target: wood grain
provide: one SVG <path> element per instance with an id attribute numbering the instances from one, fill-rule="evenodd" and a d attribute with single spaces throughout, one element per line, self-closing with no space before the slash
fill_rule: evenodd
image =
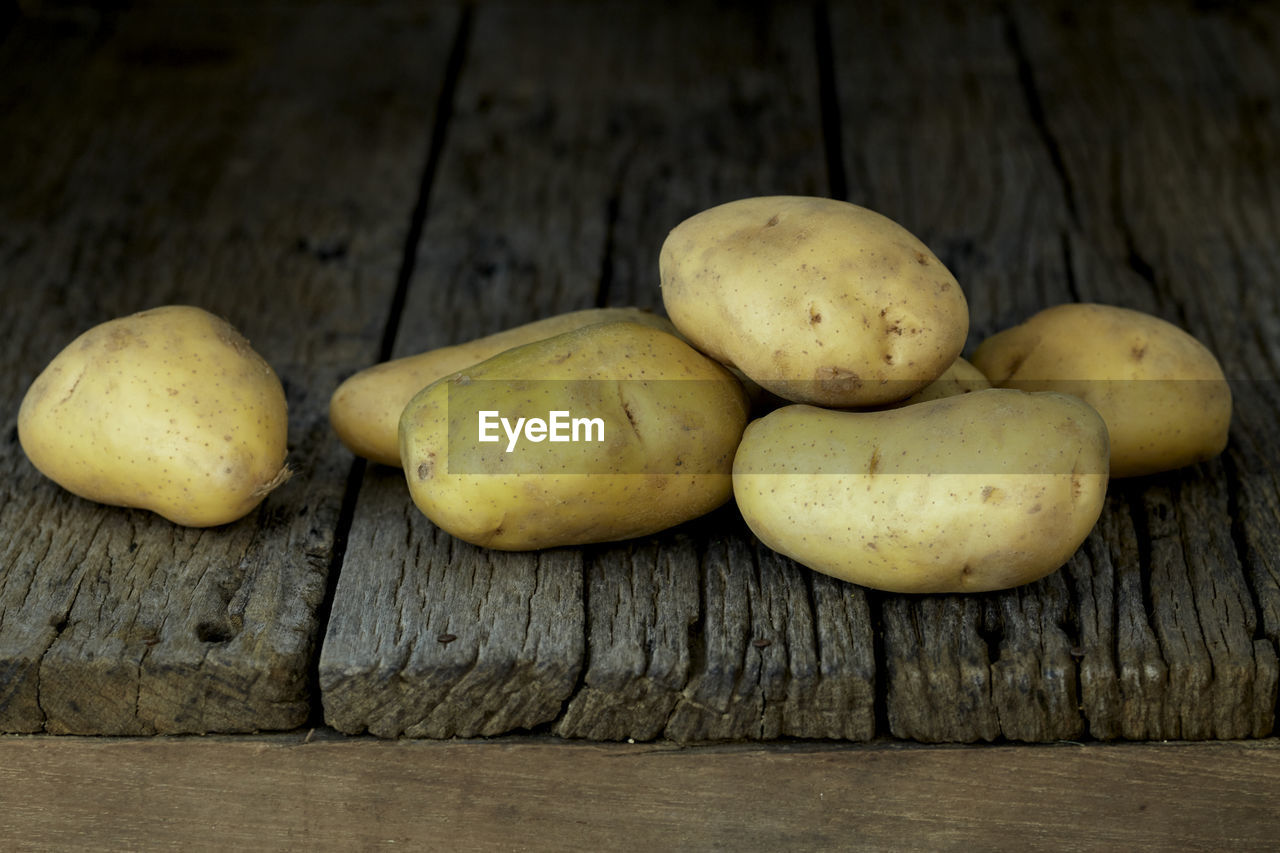
<path id="1" fill-rule="evenodd" d="M 1223 194 L 1222 187 L 1244 184 L 1236 175 L 1216 175 L 1214 162 L 1246 170 L 1266 188 L 1279 179 L 1258 146 L 1243 155 L 1217 128 L 1240 126 L 1251 142 L 1264 146 L 1273 128 L 1241 88 L 1228 60 L 1238 43 L 1251 73 L 1275 77 L 1274 58 L 1263 58 L 1260 20 L 1166 4 L 1097 8 L 1080 13 L 1068 5 L 937 4 L 911 19 L 892 6 L 832 4 L 832 31 L 850 197 L 897 218 L 925 239 L 958 276 L 970 302 L 972 343 L 1059 301 L 1095 300 L 1157 313 L 1187 328 L 1219 352 L 1231 377 L 1242 377 L 1231 449 L 1223 460 L 1140 481 L 1114 482 L 1102 523 L 1063 572 L 1018 590 L 961 600 L 881 596 L 890 732 L 919 740 L 1040 740 L 1077 737 L 1196 738 L 1260 736 L 1273 728 L 1277 669 L 1274 632 L 1261 637 L 1257 602 L 1273 602 L 1274 487 L 1267 420 L 1276 375 L 1267 358 L 1237 356 L 1244 303 L 1275 317 L 1272 295 L 1206 300 L 1214 268 L 1235 268 L 1257 245 L 1234 235 L 1261 222 L 1265 209 Z M 1242 206 L 1252 216 L 1207 217 L 1207 211 Z M 1233 520 L 1244 505 L 1255 513 L 1244 526 Z"/>
<path id="2" fill-rule="evenodd" d="M 431 525 L 408 498 L 402 472 L 379 467 L 369 470 L 320 658 L 320 689 L 326 717 L 340 731 L 430 737 L 494 735 L 533 727 L 555 716 L 576 681 L 582 654 L 581 551 L 565 549 L 531 555 L 491 551 L 454 539 Z M 379 574 L 393 569 L 399 573 L 392 581 Z"/>
<path id="3" fill-rule="evenodd" d="M 887 4 L 832 4 L 831 29 L 850 199 L 894 217 L 929 244 L 960 280 L 970 307 L 970 345 L 1041 307 L 1073 299 L 1070 274 L 1061 261 L 1061 235 L 1069 222 L 1069 208 L 1055 179 L 1053 159 L 1040 138 L 1024 92 L 1018 55 L 1010 46 L 1007 23 L 998 6 L 987 4 L 932 4 L 923 15 L 908 15 L 899 6 Z M 1060 574 L 1008 593 L 961 597 L 879 596 L 889 730 L 897 736 L 928 741 L 975 741 L 1006 737 L 1031 741 L 1075 738 L 1081 733 L 1076 666 L 1069 653 L 1075 642 L 1064 625 L 1071 600 Z"/>
<path id="4" fill-rule="evenodd" d="M 721 850 L 1124 850 L 1147 851 L 1272 850 L 1280 817 L 1280 753 L 1275 742 L 965 747 L 780 745 L 686 748 L 568 743 L 536 738 L 511 738 L 496 742 L 379 741 L 371 738 L 337 739 L 323 733 L 308 735 L 105 740 L 27 736 L 0 739 L 0 831 L 12 849 L 244 849 L 377 849 L 394 846 L 463 851 L 501 849 L 586 851 L 621 849 Z"/>
<path id="5" fill-rule="evenodd" d="M 327 396 L 345 370 L 377 353 L 430 126 L 430 110 L 442 70 L 423 45 L 447 44 L 453 30 L 447 6 L 420 15 L 393 4 L 356 10 L 341 5 L 251 10 L 192 4 L 109 11 L 69 8 L 21 17 L 3 44 L 0 124 L 7 154 L 0 161 L 0 286 L 6 310 L 0 393 L 6 413 L 0 515 L 0 730 L 117 733 L 240 731 L 295 727 L 311 714 L 310 671 L 349 459 L 341 453 L 327 423 Z M 290 407 L 289 461 L 296 475 L 244 521 L 209 530 L 183 530 L 146 512 L 98 506 L 72 497 L 35 473 L 18 448 L 13 424 L 21 394 L 43 365 L 80 331 L 101 321 L 155 305 L 187 302 L 218 312 L 244 332 L 282 378 Z"/>
<path id="6" fill-rule="evenodd" d="M 660 537 L 586 549 L 551 566 L 537 555 L 503 555 L 501 572 L 486 569 L 493 556 L 454 542 L 408 510 L 405 484 L 372 471 L 363 484 L 319 668 L 326 720 L 341 731 L 463 736 L 543 725 L 572 738 L 708 740 L 794 736 L 867 738 L 874 733 L 874 665 L 869 614 L 862 591 L 825 582 L 758 546 L 734 513 L 722 512 Z M 820 192 L 824 168 L 810 13 L 798 8 L 732 10 L 706 3 L 679 4 L 653 16 L 630 3 L 494 3 L 477 6 L 395 351 L 408 354 L 559 312 L 603 303 L 660 307 L 656 258 L 667 229 L 703 207 L 745 194 Z M 485 613 L 483 633 L 444 627 L 446 613 Z M 411 606 L 424 582 L 435 588 L 439 609 Z M 565 592 L 552 609 L 535 605 L 545 584 Z M 461 679 L 487 679 L 484 689 L 458 690 Z M 458 637 L 446 645 L 437 641 L 441 631 Z"/>
<path id="7" fill-rule="evenodd" d="M 1154 5 L 1076 15 L 1064 7 L 1054 16 L 1018 15 L 1010 21 L 1027 56 L 1036 58 L 1030 83 L 1043 107 L 1043 131 L 1060 160 L 1060 182 L 1074 201 L 1070 258 L 1089 257 L 1087 274 L 1075 274 L 1080 298 L 1125 304 L 1163 316 L 1195 334 L 1219 355 L 1236 397 L 1230 447 L 1219 461 L 1113 488 L 1135 524 L 1138 579 L 1143 598 L 1131 601 L 1131 619 L 1148 621 L 1144 634 L 1156 641 L 1131 668 L 1165 673 L 1148 691 L 1141 714 L 1098 721 L 1099 730 L 1125 730 L 1149 737 L 1242 737 L 1269 732 L 1274 727 L 1277 671 L 1275 642 L 1258 619 L 1261 602 L 1275 599 L 1276 590 L 1268 572 L 1273 522 L 1245 521 L 1242 503 L 1267 502 L 1276 482 L 1273 463 L 1263 456 L 1244 461 L 1250 445 L 1273 441 L 1275 363 L 1253 348 L 1267 337 L 1241 331 L 1256 318 L 1276 316 L 1276 288 L 1258 285 L 1243 265 L 1278 260 L 1273 241 L 1258 242 L 1255 230 L 1267 215 L 1261 202 L 1277 189 L 1275 117 L 1259 111 L 1257 98 L 1278 75 L 1274 53 L 1264 47 L 1279 19 L 1231 14 L 1222 9 Z M 1064 64 L 1092 62 L 1098 73 L 1069 78 L 1061 73 Z M 1141 682 L 1133 673 L 1121 669 L 1122 682 Z"/>

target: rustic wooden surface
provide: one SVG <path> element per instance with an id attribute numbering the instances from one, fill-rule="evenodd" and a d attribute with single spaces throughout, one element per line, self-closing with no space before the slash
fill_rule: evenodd
<path id="1" fill-rule="evenodd" d="M 0 730 L 130 734 L 290 728 L 320 718 L 342 732 L 439 738 L 529 731 L 596 740 L 900 739 L 957 742 L 1262 737 L 1275 730 L 1280 622 L 1280 442 L 1273 431 L 1280 369 L 1280 12 L 1266 5 L 925 3 L 908 15 L 895 3 L 730 4 L 483 0 L 471 4 L 326 3 L 219 12 L 217 4 L 25 4 L 0 30 L 0 244 L 5 482 L 0 488 Z M 341 378 L 380 359 L 463 340 L 560 311 L 605 304 L 659 307 L 657 252 L 668 228 L 720 200 L 766 193 L 829 194 L 880 209 L 917 233 L 959 277 L 971 304 L 971 343 L 1056 301 L 1095 300 L 1137 307 L 1184 325 L 1218 352 L 1237 391 L 1231 446 L 1221 459 L 1172 474 L 1112 485 L 1101 524 L 1063 571 L 1016 591 L 964 597 L 883 595 L 816 575 L 760 547 L 730 507 L 676 530 L 632 542 L 534 554 L 489 553 L 443 535 L 411 506 L 399 471 L 353 461 L 327 429 L 326 398 Z M 143 512 L 97 507 L 63 494 L 25 463 L 13 429 L 19 398 L 40 367 L 85 326 L 162 302 L 194 302 L 229 317 L 281 373 L 291 404 L 290 460 L 299 474 L 246 520 L 214 531 L 182 531 Z"/>
<path id="2" fill-rule="evenodd" d="M 377 359 L 417 189 L 435 100 L 456 15 L 443 8 L 419 15 L 390 5 L 353 15 L 347 6 L 319 6 L 304 15 L 286 9 L 160 4 L 142 9 L 100 13 L 74 5 L 19 20 L 0 46 L 0 291 L 3 301 L 3 481 L 0 504 L 0 730 L 118 734 L 279 729 L 301 725 L 313 711 L 314 653 L 350 459 L 342 456 L 327 422 L 328 393 L 351 364 Z M 247 520 L 207 531 L 180 529 L 148 513 L 97 506 L 70 496 L 34 472 L 17 445 L 15 424 L 20 397 L 42 366 L 81 330 L 107 319 L 164 303 L 194 303 L 220 314 L 242 330 L 282 377 L 290 409 L 289 460 L 297 475 Z"/>
<path id="3" fill-rule="evenodd" d="M 1158 314 L 1191 330 L 1220 355 L 1238 400 L 1231 447 L 1221 460 L 1163 477 L 1114 484 L 1100 528 L 1064 572 L 1014 592 L 964 599 L 880 598 L 890 730 L 896 735 L 926 740 L 1226 737 L 1254 736 L 1272 731 L 1276 696 L 1275 626 L 1259 621 L 1260 604 L 1274 601 L 1276 540 L 1275 339 L 1277 249 L 1274 196 L 1280 177 L 1276 170 L 1275 53 L 1266 51 L 1280 28 L 1273 9 L 1228 10 L 1168 3 L 1095 6 L 941 4 L 923 24 L 891 4 L 831 5 L 835 65 L 849 197 L 911 224 L 963 282 L 971 306 L 971 343 L 1057 301 L 1109 301 Z"/>
<path id="4" fill-rule="evenodd" d="M 387 741 L 303 733 L 266 736 L 130 739 L 0 737 L 0 835 L 10 850 L 279 850 L 423 849 L 474 850 L 832 850 L 1271 851 L 1280 825 L 1280 746 L 1273 740 L 1208 744 L 1120 744 L 959 747 L 905 745 L 741 745 L 679 749 L 666 745 L 589 744 L 520 737 L 488 742 Z"/>
<path id="5" fill-rule="evenodd" d="M 698 740 L 791 736 L 868 738 L 874 734 L 874 665 L 868 608 L 861 590 L 815 579 L 757 546 L 734 513 L 721 513 L 685 532 L 556 555 L 495 555 L 442 537 L 409 503 L 401 476 L 373 469 L 363 483 L 319 666 L 326 720 L 344 732 L 470 737 L 545 725 L 568 737 Z M 817 79 L 811 9 L 784 5 L 766 22 L 754 12 L 692 2 L 653 16 L 637 3 L 485 3 L 474 14 L 395 352 L 409 354 L 555 313 L 602 303 L 658 307 L 657 248 L 673 223 L 723 197 L 760 192 L 820 192 L 825 170 L 817 87 L 794 84 Z M 717 152 L 714 158 L 690 158 L 698 150 Z M 723 37 L 706 39 L 712 25 Z"/>

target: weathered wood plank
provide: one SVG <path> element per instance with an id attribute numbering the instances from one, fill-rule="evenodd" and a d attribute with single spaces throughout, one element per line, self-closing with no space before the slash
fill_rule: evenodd
<path id="1" fill-rule="evenodd" d="M 889 4 L 831 4 L 831 29 L 850 200 L 886 213 L 919 235 L 953 271 L 967 294 L 971 317 L 970 345 L 1042 306 L 1073 299 L 1072 282 L 1061 261 L 1062 235 L 1069 224 L 1067 204 L 1055 179 L 1053 163 L 1028 112 L 1018 58 L 1010 48 L 1006 23 L 998 8 L 987 4 L 931 4 L 919 14 Z M 1076 668 L 1070 654 L 1074 641 L 1063 628 L 1070 597 L 1060 577 L 1053 577 L 1022 589 L 998 594 L 961 597 L 877 596 L 883 640 L 889 730 L 897 736 L 928 741 L 990 740 L 1000 737 L 1034 740 L 1073 738 L 1081 733 Z"/>
<path id="2" fill-rule="evenodd" d="M 1200 13 L 1170 3 L 1083 11 L 976 4 L 937 4 L 921 16 L 860 6 L 833 5 L 832 26 L 851 197 L 896 217 L 923 236 L 956 273 L 971 303 L 971 343 L 1050 304 L 1078 299 L 1111 302 L 1157 313 L 1183 325 L 1219 351 L 1232 376 L 1240 376 L 1227 338 L 1249 322 L 1230 299 L 1205 307 L 1213 277 L 1255 257 L 1248 239 L 1224 239 L 1215 212 L 1238 202 L 1206 191 L 1214 172 L 1197 175 L 1195 201 L 1169 202 L 1170 175 L 1205 171 L 1199 117 L 1222 114 L 1222 95 L 1235 96 L 1230 71 L 1210 73 Z M 1019 590 L 968 600 L 881 597 L 890 731 L 925 740 L 1045 739 L 1081 737 L 1244 737 L 1272 731 L 1276 688 L 1274 640 L 1257 636 L 1255 588 L 1272 599 L 1270 570 L 1253 566 L 1275 534 L 1262 523 L 1242 557 L 1232 539 L 1233 500 L 1274 513 L 1275 480 L 1269 476 L 1236 500 L 1234 447 L 1224 461 L 1138 482 L 1114 484 L 1103 522 L 1065 572 Z M 1228 45 L 1250 42 L 1245 23 L 1213 14 L 1218 61 L 1232 54 Z M 1278 176 L 1262 157 L 1244 160 L 1223 149 L 1217 162 L 1262 173 L 1267 186 Z M 1252 435 L 1260 394 L 1237 405 L 1237 434 Z M 1275 314 L 1267 296 L 1259 301 L 1263 319 L 1243 337 L 1270 339 L 1266 325 Z M 1189 265 L 1181 254 L 1206 241 L 1218 251 Z M 1246 59 L 1275 75 L 1254 44 Z M 1236 105 L 1250 128 L 1260 123 L 1253 112 Z"/>
<path id="3" fill-rule="evenodd" d="M 0 833 L 15 849 L 269 849 L 348 850 L 397 845 L 413 849 L 594 851 L 603 849 L 762 850 L 1272 850 L 1280 818 L 1280 753 L 1275 742 L 966 747 L 810 744 L 685 748 L 645 745 L 567 743 L 535 738 L 511 738 L 496 742 L 391 742 L 297 735 L 115 740 L 29 736 L 0 739 Z"/>
<path id="4" fill-rule="evenodd" d="M 697 210 L 737 196 L 774 192 L 821 193 L 825 168 L 808 9 L 731 9 L 704 3 L 679 4 L 656 16 L 636 3 L 492 3 L 478 5 L 413 281 L 395 348 L 403 355 L 592 303 L 660 306 L 656 257 L 667 230 Z M 869 612 L 862 591 L 825 582 L 759 548 L 735 516 L 722 513 L 660 537 L 588 549 L 581 565 L 563 562 L 551 583 L 568 591 L 577 577 L 578 611 L 529 609 L 531 597 L 549 569 L 534 555 L 514 555 L 486 588 L 472 586 L 473 565 L 484 553 L 467 547 L 424 549 L 442 535 L 403 514 L 405 486 L 373 471 L 364 483 L 320 665 L 327 721 L 343 731 L 425 733 L 408 721 L 484 714 L 449 689 L 462 673 L 446 664 L 458 656 L 477 662 L 468 673 L 505 674 L 511 695 L 559 693 L 563 710 L 535 703 L 507 726 L 548 725 L 565 737 L 701 740 L 781 736 L 871 737 L 873 730 L 873 659 Z M 374 602 L 411 599 L 424 577 L 441 585 L 441 596 L 466 613 L 493 601 L 491 632 L 513 634 L 501 647 L 536 655 L 487 661 L 500 645 L 481 648 L 469 635 L 442 646 L 433 615 L 395 635 L 398 606 L 380 612 Z M 438 734 L 474 734 L 482 730 L 459 723 L 431 729 Z M 572 671 L 549 655 L 577 647 Z M 375 546 L 366 529 L 385 531 L 386 545 Z M 482 702 L 496 713 L 497 686 Z M 398 715 L 381 716 L 370 709 L 394 706 Z M 403 667 L 410 658 L 424 663 L 413 673 Z"/>
<path id="5" fill-rule="evenodd" d="M 743 739 L 772 739 L 789 736 L 866 740 L 874 733 L 875 677 L 869 610 L 865 595 L 857 587 L 806 571 L 757 543 L 731 507 L 687 527 L 673 539 L 666 536 L 634 547 L 623 545 L 604 550 L 592 560 L 588 593 L 588 668 L 582 683 L 551 730 L 563 736 L 605 740 L 666 738 L 680 742 Z"/>
<path id="6" fill-rule="evenodd" d="M 444 5 L 419 14 L 396 5 L 243 8 L 195 4 L 148 6 L 117 12 L 67 7 L 20 18 L 0 49 L 0 137 L 5 140 L 0 166 L 0 289 L 5 307 L 0 394 L 5 414 L 0 527 L 0 730 L 99 733 L 243 731 L 295 727 L 310 715 L 309 673 L 349 460 L 326 425 L 327 395 L 345 370 L 377 353 L 414 195 L 454 14 Z M 181 529 L 145 512 L 97 506 L 64 494 L 23 460 L 14 429 L 18 400 L 41 367 L 78 332 L 98 322 L 157 304 L 198 303 L 240 327 L 281 376 L 290 406 L 289 459 L 296 476 L 242 522 L 204 531 Z"/>
<path id="7" fill-rule="evenodd" d="M 587 552 L 588 572 L 585 590 L 587 643 L 584 678 L 556 721 L 554 730 L 563 736 L 603 740 L 631 739 L 645 741 L 660 738 L 694 666 L 691 636 L 697 630 L 700 614 L 700 578 L 697 541 L 692 533 L 628 544 L 600 546 Z"/>
<path id="8" fill-rule="evenodd" d="M 1082 711 L 1089 722 L 1089 734 L 1106 739 L 1121 737 L 1140 739 L 1156 727 L 1153 721 L 1163 707 L 1168 668 L 1149 620 L 1148 593 L 1139 550 L 1139 540 L 1128 502 L 1116 493 L 1110 494 L 1098 528 L 1066 567 L 1078 592 L 1080 679 Z"/>
<path id="9" fill-rule="evenodd" d="M 1236 393 L 1231 445 L 1222 459 L 1180 472 L 1112 487 L 1127 504 L 1136 530 L 1136 565 L 1145 594 L 1140 602 L 1154 653 L 1121 667 L 1121 684 L 1151 683 L 1140 715 L 1090 721 L 1092 728 L 1143 737 L 1244 737 L 1269 733 L 1274 726 L 1277 680 L 1274 559 L 1277 478 L 1275 330 L 1280 311 L 1280 292 L 1258 273 L 1280 268 L 1280 247 L 1265 233 L 1276 231 L 1280 124 L 1273 110 L 1280 73 L 1274 46 L 1280 23 L 1273 10 L 1236 15 L 1223 8 L 1133 4 L 1119 9 L 1061 10 L 1053 16 L 1018 14 L 1011 23 L 1030 61 L 1034 92 L 1043 106 L 1044 133 L 1055 142 L 1076 225 L 1069 260 L 1090 257 L 1088 273 L 1075 275 L 1081 299 L 1117 302 L 1161 315 L 1191 331 L 1218 354 Z M 1089 65 L 1094 73 L 1066 75 L 1063 69 Z M 1109 686 L 1085 683 L 1085 696 Z"/>
<path id="10" fill-rule="evenodd" d="M 527 555 L 481 549 L 450 537 L 430 524 L 407 498 L 402 472 L 378 466 L 369 470 L 321 655 L 320 686 L 326 715 L 343 731 L 367 731 L 380 736 L 442 737 L 495 735 L 532 727 L 558 714 L 566 692 L 575 684 L 582 654 L 581 607 L 582 551 L 566 549 Z M 379 576 L 390 567 L 399 573 L 392 583 Z M 377 524 L 361 523 L 362 518 L 377 518 Z"/>
<path id="11" fill-rule="evenodd" d="M 721 516 L 719 532 L 704 532 L 707 542 L 702 558 L 701 628 L 688 681 L 682 686 L 663 733 L 676 742 L 748 739 L 774 739 L 785 736 L 866 740 L 874 735 L 875 676 L 870 614 L 865 595 L 856 587 L 819 577 L 757 543 L 739 518 Z"/>

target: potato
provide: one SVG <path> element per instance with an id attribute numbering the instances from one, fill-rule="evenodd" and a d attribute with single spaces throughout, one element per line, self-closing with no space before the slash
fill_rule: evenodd
<path id="1" fill-rule="evenodd" d="M 936 380 L 905 399 L 888 405 L 895 408 L 967 393 L 992 387 L 984 374 L 968 361 L 963 358 L 957 358 L 955 362 Z"/>
<path id="2" fill-rule="evenodd" d="M 1020 585 L 1050 574 L 1068 560 L 1098 520 L 1107 488 L 1107 431 L 1098 413 L 1072 395 L 990 389 L 881 412 L 835 411 L 793 404 L 751 423 L 745 431 L 733 467 L 734 494 L 744 519 L 765 545 L 817 571 L 872 588 L 906 593 L 991 591 Z"/>
<path id="3" fill-rule="evenodd" d="M 1033 390 L 1054 390 L 1079 396 L 1101 413 L 1110 433 L 1111 477 L 1134 477 L 1182 467 L 1217 456 L 1226 446 L 1232 410 L 1232 393 L 1215 356 L 1189 333 L 1164 320 L 1135 310 L 1099 304 L 1063 304 L 1043 310 L 1020 325 L 1004 330 L 981 342 L 971 360 L 997 386 Z"/>
<path id="4" fill-rule="evenodd" d="M 106 322 L 85 332 L 59 353 L 35 380 L 21 403 L 17 425 L 21 445 L 35 467 L 67 490 L 95 502 L 151 510 L 176 523 L 196 527 L 220 525 L 245 516 L 287 478 L 287 406 L 281 383 L 269 365 L 229 323 L 195 306 L 165 306 Z"/>
<path id="5" fill-rule="evenodd" d="M 782 196 L 743 199 L 708 209 L 676 225 L 662 245 L 659 262 L 663 301 L 672 322 L 689 341 L 708 355 L 737 368 L 766 389 L 787 400 L 834 407 L 877 406 L 903 399 L 937 379 L 960 354 L 968 331 L 968 305 L 954 277 L 923 243 L 895 222 L 868 209 L 832 199 Z"/>
<path id="6" fill-rule="evenodd" d="M 741 384 L 726 370 L 673 335 L 637 323 L 609 323 L 592 326 L 514 348 L 428 386 L 412 399 L 399 420 L 400 452 L 413 501 L 431 521 L 453 535 L 478 545 L 507 550 L 524 550 L 624 539 L 653 533 L 708 512 L 730 499 L 732 458 L 747 418 L 748 403 Z M 554 433 L 557 415 L 562 428 L 559 440 Z"/>
<path id="7" fill-rule="evenodd" d="M 400 416 L 406 404 L 418 391 L 438 379 L 470 366 L 510 348 L 595 323 L 625 321 L 644 323 L 675 332 L 668 320 L 640 309 L 627 307 L 588 309 L 546 318 L 471 341 L 381 363 L 357 372 L 340 384 L 331 397 L 329 411 L 331 425 L 345 446 L 357 455 L 385 465 L 400 467 L 397 431 Z"/>

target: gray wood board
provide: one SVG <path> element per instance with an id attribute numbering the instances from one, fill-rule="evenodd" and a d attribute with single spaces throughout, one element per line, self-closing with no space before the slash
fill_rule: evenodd
<path id="1" fill-rule="evenodd" d="M 1113 561 L 1116 572 L 1139 571 L 1144 598 L 1118 599 L 1151 642 L 1120 666 L 1121 686 L 1149 678 L 1150 689 L 1121 691 L 1128 701 L 1119 712 L 1098 715 L 1098 734 L 1148 738 L 1249 736 L 1272 731 L 1276 698 L 1276 555 L 1277 437 L 1276 334 L 1280 303 L 1275 271 L 1280 268 L 1276 200 L 1280 187 L 1280 125 L 1273 107 L 1280 76 L 1275 47 L 1280 15 L 1263 5 L 1243 15 L 1212 7 L 1137 6 L 1122 15 L 1107 9 L 1063 10 L 1052 27 L 1046 18 L 1020 15 L 1016 23 L 1027 53 L 1041 58 L 1033 84 L 1044 104 L 1044 133 L 1058 148 L 1062 182 L 1074 200 L 1070 250 L 1081 300 L 1113 299 L 1164 317 L 1191 331 L 1217 353 L 1233 385 L 1235 408 L 1230 445 L 1223 457 L 1193 470 L 1157 477 L 1121 492 L 1135 527 L 1137 550 Z M 1114 681 L 1085 682 L 1087 704 L 1114 691 Z M 1096 72 L 1079 80 L 1064 76 L 1063 68 L 1090 63 Z"/>
<path id="2" fill-rule="evenodd" d="M 758 546 L 732 510 L 654 538 L 579 550 L 575 555 L 493 554 L 458 544 L 440 546 L 442 534 L 414 513 L 403 481 L 373 469 L 363 485 L 319 666 L 326 720 L 340 730 L 463 736 L 545 726 L 566 737 L 698 740 L 793 736 L 866 738 L 874 734 L 874 667 L 869 612 L 863 591 L 817 577 Z M 398 355 L 421 351 L 555 313 L 602 303 L 660 308 L 656 257 L 667 230 L 695 211 L 733 197 L 772 193 L 825 193 L 825 169 L 811 10 L 781 6 L 770 16 L 698 2 L 664 7 L 660 15 L 631 3 L 486 3 L 477 7 L 412 283 L 395 346 Z M 414 601 L 424 583 L 439 591 L 416 619 L 391 602 Z M 482 692 L 465 687 L 482 675 L 490 681 Z M 555 590 L 552 607 L 539 606 L 546 589 Z"/>
<path id="3" fill-rule="evenodd" d="M 1021 589 L 969 599 L 890 596 L 880 597 L 889 729 L 893 735 L 923 740 L 1249 737 L 1272 731 L 1276 697 L 1274 404 L 1276 289 L 1241 265 L 1276 264 L 1276 241 L 1259 242 L 1259 229 L 1275 231 L 1275 118 L 1259 105 L 1275 98 L 1275 53 L 1265 53 L 1278 24 L 1170 4 L 1113 4 L 1081 11 L 1070 5 L 939 5 L 923 24 L 889 4 L 833 7 L 833 35 L 850 197 L 895 217 L 932 244 L 964 285 L 972 312 L 971 343 L 1058 301 L 1101 301 L 1155 313 L 1187 328 L 1215 349 L 1238 390 L 1232 446 L 1222 459 L 1167 475 L 1113 483 L 1101 524 L 1064 571 Z"/>
<path id="4" fill-rule="evenodd" d="M 3 323 L 4 485 L 0 487 L 0 730 L 108 734 L 284 729 L 300 725 L 312 714 L 314 651 L 350 459 L 326 423 L 328 395 L 344 373 L 378 355 L 456 16 L 447 6 L 417 14 L 398 4 L 298 8 L 168 4 L 114 12 L 61 4 L 20 18 L 0 48 L 0 258 Z M 18 447 L 15 424 L 19 400 L 40 368 L 80 332 L 97 323 L 154 305 L 199 304 L 240 328 L 281 377 L 290 409 L 289 462 L 296 474 L 247 519 L 211 530 L 182 529 L 144 511 L 101 506 L 72 497 L 34 471 Z"/>

